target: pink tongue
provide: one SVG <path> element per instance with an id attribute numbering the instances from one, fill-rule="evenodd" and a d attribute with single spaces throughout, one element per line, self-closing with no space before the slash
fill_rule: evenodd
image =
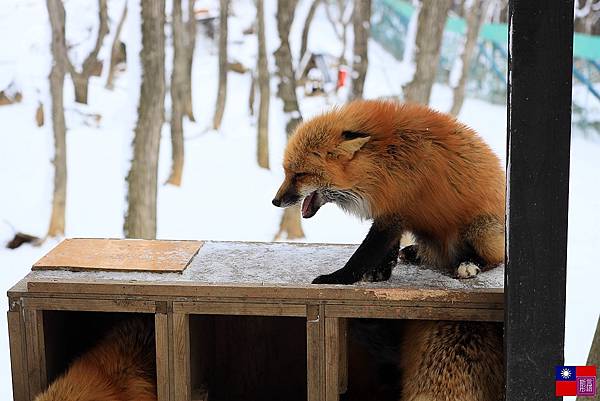
<path id="1" fill-rule="evenodd" d="M 315 196 L 315 192 L 313 192 L 307 196 L 303 201 L 302 206 L 302 214 L 306 219 L 306 217 L 310 212 L 311 205 L 314 197 Z"/>

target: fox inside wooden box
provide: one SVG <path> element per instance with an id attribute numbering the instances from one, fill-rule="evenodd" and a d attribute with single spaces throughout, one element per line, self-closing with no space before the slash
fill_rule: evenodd
<path id="1" fill-rule="evenodd" d="M 44 332 L 46 371 L 49 386 L 35 401 L 122 401 L 157 401 L 157 380 L 154 318 L 149 314 L 45 311 L 44 316 Z M 190 395 L 192 400 L 280 400 L 307 400 L 306 347 L 305 323 L 303 319 L 286 317 L 282 318 L 255 316 L 193 315 L 190 320 Z"/>
<path id="2" fill-rule="evenodd" d="M 396 401 L 425 400 L 498 400 L 502 398 L 502 367 L 503 267 L 483 272 L 468 280 L 461 280 L 434 269 L 406 264 L 398 264 L 387 281 L 379 282 L 360 282 L 353 285 L 311 285 L 311 279 L 332 271 L 355 252 L 357 246 L 319 244 L 72 239 L 64 241 L 35 265 L 32 271 L 9 291 L 9 325 L 14 401 L 89 401 L 310 400 L 392 400 Z"/>

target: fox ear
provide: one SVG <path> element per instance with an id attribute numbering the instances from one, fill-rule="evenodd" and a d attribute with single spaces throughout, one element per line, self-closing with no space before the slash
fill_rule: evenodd
<path id="1" fill-rule="evenodd" d="M 358 132 L 345 131 L 341 134 L 344 140 L 337 146 L 336 151 L 337 155 L 343 155 L 349 159 L 353 158 L 355 153 L 359 150 L 369 141 L 371 137 L 367 134 Z"/>

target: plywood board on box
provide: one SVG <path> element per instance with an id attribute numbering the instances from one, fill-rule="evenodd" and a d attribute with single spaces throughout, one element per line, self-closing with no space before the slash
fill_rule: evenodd
<path id="1" fill-rule="evenodd" d="M 120 239 L 66 239 L 32 266 L 33 270 L 111 271 L 165 272 L 180 273 L 189 265 L 193 257 L 197 254 L 203 243 L 199 241 L 183 241 Z"/>

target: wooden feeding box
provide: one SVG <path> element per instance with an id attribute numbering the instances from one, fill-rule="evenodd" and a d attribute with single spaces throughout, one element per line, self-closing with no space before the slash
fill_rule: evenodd
<path id="1" fill-rule="evenodd" d="M 502 321 L 504 268 L 497 268 L 464 282 L 423 267 L 398 265 L 389 281 L 342 286 L 309 284 L 317 275 L 330 272 L 342 266 L 357 247 L 352 245 L 277 243 L 110 240 L 65 240 L 35 265 L 33 270 L 10 290 L 8 316 L 14 401 L 31 400 L 68 367 L 70 361 L 93 343 L 103 331 L 125 314 L 146 314 L 154 316 L 155 329 L 158 397 L 160 401 L 188 401 L 194 399 L 227 400 L 337 400 L 341 393 L 347 401 L 363 399 L 358 384 L 354 382 L 353 369 L 359 369 L 360 345 L 352 342 L 347 334 L 348 320 L 361 318 Z"/>

